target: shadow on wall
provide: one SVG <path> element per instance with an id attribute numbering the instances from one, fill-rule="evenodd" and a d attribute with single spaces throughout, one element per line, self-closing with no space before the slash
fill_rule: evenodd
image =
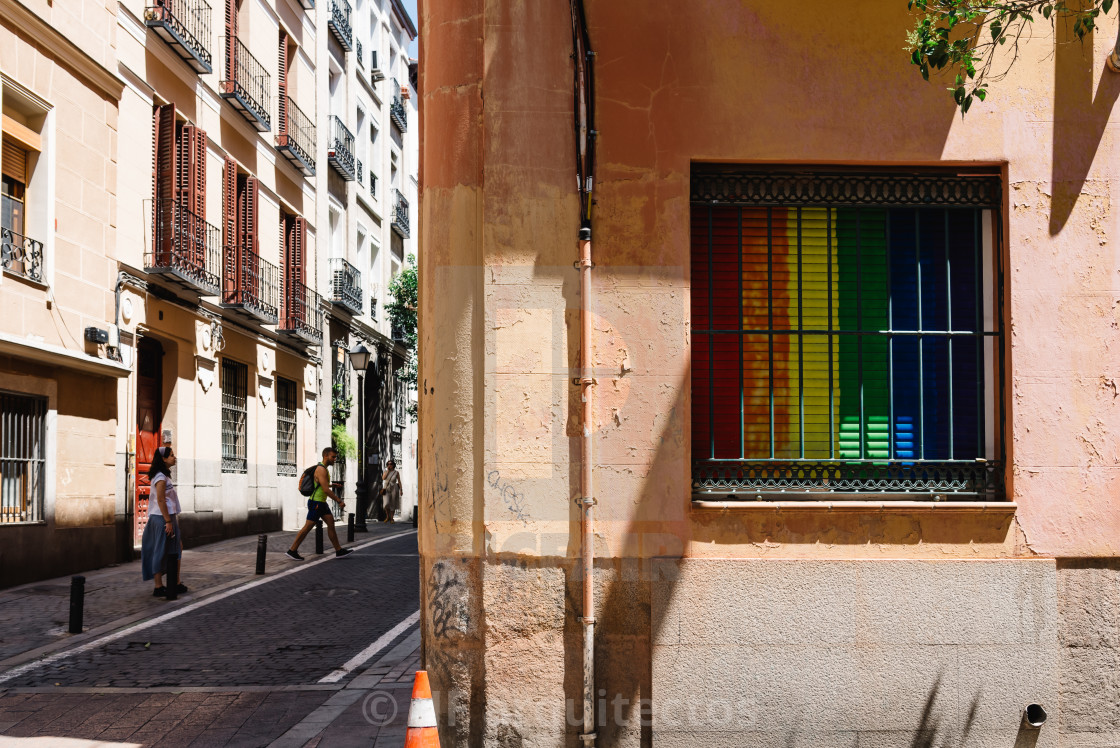
<path id="1" fill-rule="evenodd" d="M 1060 18 L 1056 23 L 1054 125 L 1053 130 L 1051 187 L 1052 193 L 1049 231 L 1052 236 L 1060 233 L 1068 221 L 1081 194 L 1120 90 L 1120 75 L 1103 69 L 1095 95 L 1092 88 L 1094 65 L 1094 33 L 1088 34 L 1083 41 L 1078 41 L 1072 30 L 1072 20 Z"/>

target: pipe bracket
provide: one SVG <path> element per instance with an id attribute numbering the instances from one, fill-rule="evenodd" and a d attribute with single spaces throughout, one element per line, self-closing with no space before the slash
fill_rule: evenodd
<path id="1" fill-rule="evenodd" d="M 593 497 L 578 497 L 574 499 L 574 503 L 586 506 L 593 506 L 597 504 L 597 500 Z"/>

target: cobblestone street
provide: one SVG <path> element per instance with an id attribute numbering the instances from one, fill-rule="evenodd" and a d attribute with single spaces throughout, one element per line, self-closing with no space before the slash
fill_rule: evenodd
<path id="1" fill-rule="evenodd" d="M 56 591 L 69 588 L 67 578 L 0 592 L 0 625 L 5 633 L 0 652 L 8 658 L 0 662 L 0 745 L 34 744 L 26 739 L 49 737 L 131 745 L 346 746 L 402 745 L 412 677 L 418 663 L 418 561 L 415 532 L 371 526 L 372 533 L 358 536 L 354 554 L 342 560 L 313 554 L 313 536 L 300 548 L 307 560 L 298 563 L 283 556 L 292 534 L 281 532 L 269 538 L 268 576 L 252 575 L 257 537 L 236 539 L 185 552 L 183 578 L 192 590 L 173 603 L 153 598 L 135 563 L 87 574 L 86 632 L 72 636 L 65 633 L 68 597 Z"/>

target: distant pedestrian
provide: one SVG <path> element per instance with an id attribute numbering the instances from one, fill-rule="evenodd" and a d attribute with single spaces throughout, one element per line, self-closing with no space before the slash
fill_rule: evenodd
<path id="1" fill-rule="evenodd" d="M 307 503 L 308 511 L 304 525 L 297 535 L 291 547 L 285 554 L 296 561 L 305 559 L 298 552 L 298 548 L 308 534 L 321 519 L 326 523 L 329 538 L 335 550 L 336 557 L 345 557 L 354 551 L 350 548 L 341 548 L 335 528 L 335 521 L 327 503 L 327 498 L 334 500 L 339 506 L 341 511 L 345 509 L 345 502 L 337 496 L 331 487 L 330 478 L 327 467 L 336 463 L 338 452 L 332 447 L 326 447 L 322 453 L 322 460 L 316 467 L 314 472 L 315 488 Z"/>
<path id="2" fill-rule="evenodd" d="M 163 597 L 167 595 L 167 589 L 164 584 L 163 576 L 166 571 L 166 557 L 182 557 L 182 541 L 179 523 L 181 508 L 170 474 L 177 460 L 171 446 L 167 445 L 156 449 L 148 472 L 150 489 L 148 509 L 148 519 L 142 538 L 141 558 L 142 564 L 142 577 L 145 581 L 154 580 L 153 597 Z M 168 584 L 174 584 L 178 593 L 185 593 L 189 590 L 181 581 L 181 562 L 176 580 L 167 580 Z"/>
<path id="3" fill-rule="evenodd" d="M 381 493 L 384 497 L 384 505 L 386 517 L 386 523 L 391 524 L 395 523 L 395 514 L 399 510 L 402 491 L 402 487 L 400 475 L 393 460 L 388 460 L 382 479 L 382 486 Z"/>

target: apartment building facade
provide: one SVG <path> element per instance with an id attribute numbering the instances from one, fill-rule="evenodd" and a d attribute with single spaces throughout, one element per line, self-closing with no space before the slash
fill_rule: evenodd
<path id="1" fill-rule="evenodd" d="M 472 0 L 426 4 L 421 17 L 422 156 L 421 352 L 423 655 L 439 704 L 441 745 L 760 746 L 1097 746 L 1118 744 L 1120 532 L 1117 372 L 1116 74 L 1104 65 L 1118 32 L 1114 14 L 1078 43 L 1069 18 L 1035 25 L 1008 74 L 962 117 L 946 89 L 952 77 L 925 82 L 901 50 L 914 20 L 903 1 L 809 4 L 636 1 L 539 3 Z"/>
<path id="2" fill-rule="evenodd" d="M 119 109 L 123 86 L 115 70 L 115 1 L 69 4 L 2 2 L 0 6 L 0 96 L 3 112 L 0 127 L 0 173 L 2 177 L 0 240 L 0 541 L 0 586 L 114 561 L 123 538 L 114 496 L 118 385 L 129 373 L 108 337 L 113 311 L 114 251 L 118 221 L 117 168 Z"/>

